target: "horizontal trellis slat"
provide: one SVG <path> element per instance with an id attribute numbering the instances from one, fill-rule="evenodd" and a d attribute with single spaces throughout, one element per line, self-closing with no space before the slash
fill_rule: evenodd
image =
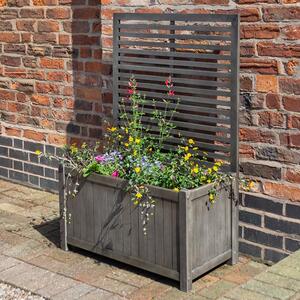
<path id="1" fill-rule="evenodd" d="M 220 159 L 231 164 L 231 171 L 237 172 L 237 131 L 238 79 L 236 71 L 238 64 L 238 41 L 237 37 L 238 19 L 237 15 L 187 14 L 114 14 L 114 120 L 119 122 L 119 115 L 126 110 L 130 119 L 130 106 L 125 102 L 125 107 L 120 109 L 121 99 L 126 99 L 128 91 L 128 81 L 133 74 L 138 83 L 138 92 L 147 98 L 144 104 L 142 121 L 154 137 L 158 132 L 157 124 L 151 117 L 154 108 L 162 112 L 166 106 L 164 100 L 168 100 L 168 108 L 167 117 L 173 116 L 173 122 L 176 128 L 172 130 L 172 134 L 166 142 L 165 149 L 171 149 L 182 140 L 178 136 L 194 138 L 201 154 L 207 154 L 210 163 L 216 159 Z M 163 82 L 171 75 L 174 88 L 175 96 L 167 95 L 168 90 Z M 174 108 L 177 110 L 175 114 L 171 113 Z"/>

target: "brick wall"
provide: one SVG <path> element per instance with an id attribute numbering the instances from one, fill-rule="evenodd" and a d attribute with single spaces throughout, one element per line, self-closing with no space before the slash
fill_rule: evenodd
<path id="1" fill-rule="evenodd" d="M 263 194 L 288 204 L 300 201 L 300 75 L 300 46 L 298 42 L 300 35 L 300 9 L 298 0 L 201 0 L 6 0 L 0 0 L 0 117 L 1 121 L 0 158 L 0 176 L 49 189 L 55 189 L 55 169 L 47 162 L 38 160 L 34 155 L 34 148 L 39 147 L 56 150 L 50 146 L 57 146 L 80 139 L 88 141 L 101 138 L 103 128 L 103 119 L 111 117 L 111 74 L 112 16 L 114 12 L 154 12 L 207 13 L 211 12 L 224 13 L 239 12 L 241 16 L 241 125 L 240 136 L 241 172 L 257 181 L 255 188 L 260 198 Z M 256 198 L 251 197 L 242 204 L 241 222 L 258 227 L 260 231 L 268 232 L 265 221 L 260 225 L 251 223 L 259 219 L 254 212 L 259 216 L 269 211 L 264 207 L 260 208 L 250 207 Z M 255 246 L 244 225 L 242 232 L 242 238 L 254 247 L 261 243 L 257 234 Z M 267 251 L 263 249 L 252 253 L 267 258 Z M 285 212 L 276 214 L 276 218 L 285 220 Z M 281 251 L 288 254 L 286 239 Z"/>

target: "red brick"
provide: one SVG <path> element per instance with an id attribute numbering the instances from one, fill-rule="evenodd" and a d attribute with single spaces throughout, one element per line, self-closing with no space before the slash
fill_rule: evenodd
<path id="1" fill-rule="evenodd" d="M 9 66 L 18 67 L 21 65 L 21 58 L 19 57 L 14 56 L 2 55 L 1 57 L 0 55 L 0 60 L 1 64 Z"/>
<path id="2" fill-rule="evenodd" d="M 67 144 L 67 137 L 64 135 L 53 134 L 49 134 L 48 137 L 48 143 L 56 145 L 63 146 L 63 145 Z"/>
<path id="3" fill-rule="evenodd" d="M 40 122 L 40 126 L 45 129 L 49 129 L 53 130 L 55 127 L 55 122 L 51 120 L 45 119 L 41 119 Z"/>
<path id="4" fill-rule="evenodd" d="M 68 73 L 64 72 L 52 71 L 54 72 L 48 72 L 47 75 L 47 80 L 53 81 L 64 82 L 70 82 L 70 75 Z"/>
<path id="5" fill-rule="evenodd" d="M 40 58 L 40 67 L 50 69 L 64 69 L 64 60 L 62 59 L 57 59 L 49 58 L 43 57 L 45 58 Z"/>
<path id="6" fill-rule="evenodd" d="M 279 78 L 279 87 L 281 92 L 289 94 L 293 94 L 300 95 L 300 79 L 294 78 Z"/>
<path id="7" fill-rule="evenodd" d="M 296 21 L 300 19 L 300 7 L 298 6 L 299 7 L 293 6 L 295 7 L 288 6 L 290 7 L 286 7 L 280 6 L 282 7 L 269 7 L 263 8 L 263 19 L 267 22 L 272 22 L 279 21 L 279 22 L 292 20 L 296 20 Z"/>
<path id="8" fill-rule="evenodd" d="M 262 42 L 257 44 L 257 47 L 258 55 L 263 56 L 287 57 L 300 57 L 300 45 L 295 45 L 297 44 L 291 45 L 281 44 L 277 44 L 269 42 Z"/>
<path id="9" fill-rule="evenodd" d="M 57 5 L 57 0 L 32 0 L 34 6 L 53 6 Z"/>
<path id="10" fill-rule="evenodd" d="M 40 33 L 42 34 L 36 33 L 33 36 L 33 41 L 37 43 L 44 44 L 52 43 L 53 44 L 57 44 L 57 39 L 56 34 L 52 33 L 46 33 L 48 34 Z"/>
<path id="11" fill-rule="evenodd" d="M 45 141 L 46 136 L 45 135 L 45 134 L 38 132 L 35 130 L 29 130 L 25 129 L 23 135 L 23 137 L 31 140 L 40 141 Z"/>
<path id="12" fill-rule="evenodd" d="M 246 42 L 244 43 L 240 43 L 240 53 L 241 57 L 251 57 L 255 55 L 255 44 L 250 42 Z"/>
<path id="13" fill-rule="evenodd" d="M 240 35 L 242 39 L 250 39 L 254 38 L 259 39 L 271 39 L 276 38 L 279 36 L 280 32 L 278 25 L 242 25 L 241 28 L 241 33 Z"/>
<path id="14" fill-rule="evenodd" d="M 261 18 L 260 13 L 258 9 L 259 8 L 250 7 L 252 8 L 248 7 L 250 8 L 242 8 L 238 9 L 239 15 L 240 13 L 241 22 L 256 22 L 260 20 Z"/>
<path id="15" fill-rule="evenodd" d="M 124 13 L 125 11 L 119 8 L 119 9 L 114 8 L 110 8 L 102 7 L 101 12 L 101 18 L 104 20 L 112 20 L 114 12 L 115 13 Z"/>
<path id="16" fill-rule="evenodd" d="M 259 121 L 258 119 L 258 121 L 259 125 L 264 126 L 266 126 L 270 128 L 277 127 L 283 127 L 284 125 L 284 115 L 278 112 L 264 111 L 262 112 L 258 112 Z"/>
<path id="17" fill-rule="evenodd" d="M 8 127 L 5 127 L 5 134 L 9 136 L 13 136 L 20 137 L 22 134 L 22 130 L 20 129 Z"/>
<path id="18" fill-rule="evenodd" d="M 295 75 L 297 72 L 297 70 L 299 65 L 299 61 L 293 60 L 291 60 L 286 63 L 284 63 L 284 66 L 287 74 L 293 76 L 291 75 Z"/>
<path id="19" fill-rule="evenodd" d="M 284 176 L 285 180 L 290 181 L 288 182 L 298 183 L 299 185 L 300 181 L 300 169 L 293 169 L 289 168 L 291 169 L 286 169 L 285 172 Z"/>
<path id="20" fill-rule="evenodd" d="M 32 32 L 34 31 L 34 27 L 35 21 L 29 20 L 17 20 L 16 22 L 16 26 L 17 30 L 23 31 L 27 31 Z"/>
<path id="21" fill-rule="evenodd" d="M 25 9 L 21 9 L 20 13 L 20 17 L 22 18 L 39 19 L 44 18 L 44 10 L 40 8 L 35 8 L 33 9 L 27 8 Z"/>
<path id="22" fill-rule="evenodd" d="M 64 101 L 65 103 L 64 99 L 57 97 L 53 99 L 53 106 L 57 108 L 57 107 L 61 107 L 60 108 L 64 106 Z"/>
<path id="23" fill-rule="evenodd" d="M 98 88 L 93 88 L 81 87 L 83 88 L 78 88 L 75 90 L 75 94 L 77 98 L 83 99 L 85 100 L 100 101 L 101 99 L 101 90 Z"/>
<path id="24" fill-rule="evenodd" d="M 31 101 L 35 104 L 36 104 L 44 106 L 49 106 L 50 104 L 50 98 L 47 96 L 38 94 L 34 94 L 33 96 L 32 94 Z"/>
<path id="25" fill-rule="evenodd" d="M 279 136 L 280 140 L 280 144 L 285 146 L 297 148 L 300 148 L 300 134 L 297 130 L 295 134 L 294 132 L 288 133 L 281 133 Z"/>
<path id="26" fill-rule="evenodd" d="M 3 7 L 7 5 L 7 1 L 5 0 L 0 0 L 0 7 Z"/>
<path id="27" fill-rule="evenodd" d="M 250 145 L 244 144 L 240 144 L 239 149 L 239 153 L 242 158 L 255 158 L 255 150 Z"/>
<path id="28" fill-rule="evenodd" d="M 57 84 L 47 83 L 40 82 L 36 82 L 36 92 L 41 93 L 47 94 L 48 93 L 55 94 L 59 94 L 60 89 L 58 85 Z"/>
<path id="29" fill-rule="evenodd" d="M 30 43 L 32 40 L 32 36 L 34 36 L 30 33 L 21 33 L 21 42 L 26 43 Z"/>
<path id="30" fill-rule="evenodd" d="M 5 53 L 7 53 L 20 54 L 25 55 L 26 51 L 26 49 L 25 45 L 19 44 L 10 43 L 8 44 L 4 44 L 4 48 L 3 49 Z"/>
<path id="31" fill-rule="evenodd" d="M 100 15 L 100 11 L 98 8 L 86 7 L 80 7 L 82 8 L 77 8 L 73 10 L 73 17 L 75 20 L 84 19 L 88 20 L 93 19 L 98 19 Z"/>
<path id="32" fill-rule="evenodd" d="M 266 97 L 266 106 L 271 109 L 280 109 L 280 96 L 278 94 L 274 94 L 270 93 L 272 94 L 267 94 Z"/>
<path id="33" fill-rule="evenodd" d="M 258 128 L 241 128 L 240 131 L 240 137 L 241 141 L 254 142 L 259 142 L 272 144 L 276 143 L 276 134 L 272 131 L 262 131 Z"/>
<path id="34" fill-rule="evenodd" d="M 67 21 L 63 23 L 63 27 L 66 32 L 74 34 L 77 33 L 88 33 L 90 29 L 90 25 L 88 21 L 80 21 L 74 20 L 71 22 L 72 21 Z"/>
<path id="35" fill-rule="evenodd" d="M 284 38 L 290 40 L 299 40 L 300 38 L 300 26 L 292 25 L 290 25 L 283 28 L 282 29 L 282 33 L 284 34 Z"/>
<path id="36" fill-rule="evenodd" d="M 246 71 L 250 71 L 255 73 L 266 74 L 277 74 L 278 72 L 278 64 L 276 60 L 259 59 L 255 58 L 241 58 L 240 62 L 240 66 L 241 70 Z"/>
<path id="37" fill-rule="evenodd" d="M 286 96 L 284 96 L 282 100 L 283 105 L 284 109 L 288 110 L 289 111 L 296 112 L 300 112 L 300 97 Z"/>
<path id="38" fill-rule="evenodd" d="M 73 45 L 85 45 L 83 46 L 92 45 L 99 45 L 100 43 L 100 38 L 97 36 L 79 35 L 73 35 L 72 37 L 72 41 Z"/>
<path id="39" fill-rule="evenodd" d="M 58 36 L 59 42 L 59 44 L 62 45 L 71 45 L 71 36 L 68 34 L 61 34 Z"/>
<path id="40" fill-rule="evenodd" d="M 257 75 L 256 78 L 256 90 L 259 92 L 277 92 L 278 88 L 278 86 L 277 77 L 272 75 Z"/>
<path id="41" fill-rule="evenodd" d="M 16 43 L 20 42 L 20 35 L 18 33 L 8 32 L 1 32 L 0 37 L 0 42 L 11 43 Z"/>
<path id="42" fill-rule="evenodd" d="M 299 188 L 285 184 L 272 182 L 264 182 L 263 185 L 263 189 L 265 194 L 286 200 L 296 201 L 300 201 L 300 188 Z"/>
<path id="43" fill-rule="evenodd" d="M 92 56 L 92 49 L 90 48 L 80 48 L 80 57 L 83 58 L 91 58 Z"/>
<path id="44" fill-rule="evenodd" d="M 71 9 L 67 8 L 63 8 L 59 7 L 61 8 L 51 8 L 47 9 L 46 14 L 47 18 L 58 19 L 69 19 L 71 15 Z"/>
<path id="45" fill-rule="evenodd" d="M 14 68 L 6 67 L 4 71 L 4 75 L 11 78 L 27 78 L 27 70 L 23 68 Z"/>
<path id="46" fill-rule="evenodd" d="M 288 116 L 287 121 L 287 128 L 292 129 L 300 129 L 300 116 Z"/>
<path id="47" fill-rule="evenodd" d="M 38 24 L 38 32 L 58 32 L 59 30 L 59 23 L 56 21 L 46 20 L 48 21 L 39 21 Z"/>
<path id="48" fill-rule="evenodd" d="M 88 72 L 100 72 L 105 75 L 107 75 L 111 74 L 112 68 L 112 66 L 108 64 L 98 63 L 100 62 L 86 62 L 85 65 L 85 71 Z"/>
<path id="49" fill-rule="evenodd" d="M 15 92 L 9 90 L 1 89 L 0 90 L 0 100 L 11 101 L 15 100 Z"/>

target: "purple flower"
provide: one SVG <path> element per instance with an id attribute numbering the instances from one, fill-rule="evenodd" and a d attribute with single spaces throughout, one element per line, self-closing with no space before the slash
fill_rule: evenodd
<path id="1" fill-rule="evenodd" d="M 95 158 L 95 159 L 97 162 L 101 162 L 105 161 L 105 159 L 104 155 L 97 155 Z"/>

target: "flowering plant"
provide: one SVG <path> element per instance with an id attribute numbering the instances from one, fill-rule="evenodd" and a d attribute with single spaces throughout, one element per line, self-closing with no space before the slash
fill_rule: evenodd
<path id="1" fill-rule="evenodd" d="M 136 79 L 131 78 L 128 84 L 128 97 L 122 100 L 121 106 L 120 123 L 117 127 L 109 127 L 105 136 L 106 140 L 102 154 L 97 153 L 97 146 L 92 150 L 85 144 L 78 148 L 74 145 L 65 147 L 64 163 L 81 176 L 86 177 L 93 173 L 126 179 L 128 183 L 127 191 L 131 194 L 133 204 L 142 208 L 142 215 L 145 234 L 147 224 L 155 206 L 155 201 L 149 192 L 148 186 L 152 185 L 170 189 L 177 193 L 182 189 L 193 189 L 212 182 L 212 186 L 208 193 L 211 204 L 215 201 L 216 197 L 217 186 L 231 177 L 219 171 L 223 161 L 215 161 L 211 167 L 208 166 L 206 157 L 201 155 L 193 139 L 183 139 L 180 145 L 171 150 L 166 151 L 164 147 L 166 141 L 175 127 L 172 121 L 179 100 L 176 101 L 171 77 L 165 81 L 168 96 L 174 97 L 173 101 L 163 99 L 163 107 L 159 107 L 155 101 L 151 102 L 152 107 L 150 120 L 157 125 L 158 132 L 154 134 L 150 133 L 151 127 L 147 126 L 143 121 L 146 116 L 145 105 L 149 106 L 149 101 L 138 92 Z M 76 194 L 78 183 L 76 184 L 72 194 Z"/>

